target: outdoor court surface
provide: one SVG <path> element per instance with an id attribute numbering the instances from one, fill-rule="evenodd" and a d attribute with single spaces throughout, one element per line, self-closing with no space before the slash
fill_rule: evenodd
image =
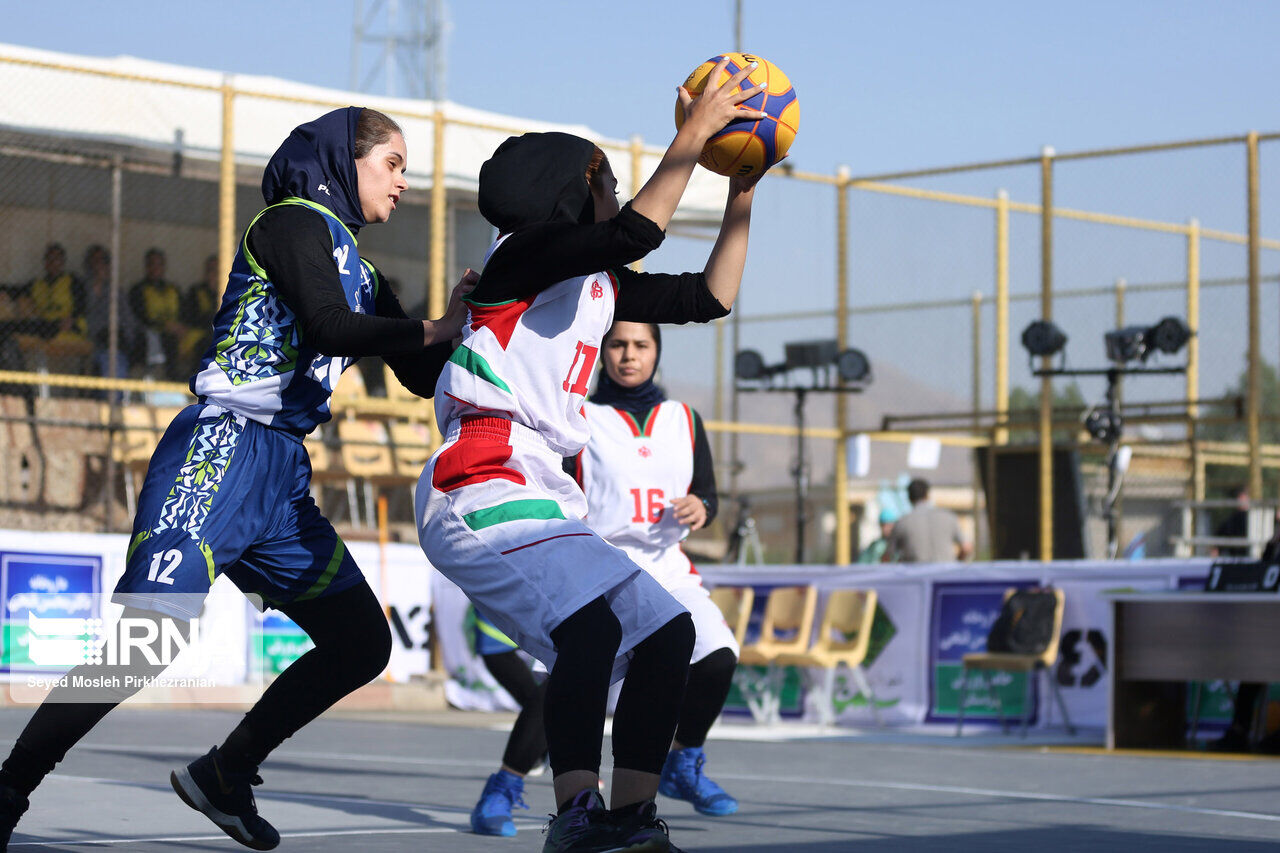
<path id="1" fill-rule="evenodd" d="M 749 726 L 734 725 L 708 745 L 712 775 L 741 800 L 741 812 L 729 818 L 703 818 L 682 802 L 659 800 L 677 846 L 701 853 L 768 851 L 879 853 L 883 851 L 1031 851 L 1271 851 L 1280 841 L 1280 759 L 1233 760 L 1102 754 L 1098 750 L 1027 747 L 989 732 L 959 741 L 944 736 L 890 734 L 767 741 Z M 533 778 L 525 793 L 532 810 L 518 813 L 516 838 L 481 837 L 468 833 L 468 812 L 500 757 L 506 735 L 492 727 L 510 716 L 449 714 L 322 718 L 286 743 L 262 769 L 267 783 L 256 790 L 259 809 L 284 836 L 279 851 L 540 851 L 541 830 L 552 799 L 548 776 Z M 244 850 L 172 794 L 167 773 L 220 741 L 239 716 L 230 712 L 119 710 L 107 718 L 43 784 L 9 847 L 15 851 L 231 851 Z M 0 738 L 6 751 L 29 715 L 30 708 L 0 710 Z"/>

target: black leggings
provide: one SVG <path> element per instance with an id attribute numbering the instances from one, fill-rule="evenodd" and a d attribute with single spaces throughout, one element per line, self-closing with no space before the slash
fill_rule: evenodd
<path id="1" fill-rule="evenodd" d="M 382 608 L 366 583 L 354 588 L 306 602 L 286 606 L 280 609 L 306 631 L 316 646 L 288 667 L 270 686 L 220 748 L 232 770 L 254 770 L 271 750 L 342 697 L 380 674 L 390 657 L 391 635 Z M 36 710 L 0 770 L 0 784 L 9 784 L 28 796 L 66 753 L 117 705 L 142 688 L 140 682 L 138 686 L 103 697 L 104 701 L 69 704 L 52 695 Z M 164 667 L 149 667 L 144 674 L 135 666 L 128 673 L 158 676 Z M 126 609 L 125 616 L 151 618 L 146 613 Z M 93 667 L 84 674 L 102 675 L 104 667 Z"/>
<path id="2" fill-rule="evenodd" d="M 704 745 L 708 731 L 719 715 L 730 690 L 737 660 L 731 648 L 721 647 L 690 666 L 687 686 L 675 739 L 684 747 L 700 747 Z"/>
<path id="3" fill-rule="evenodd" d="M 608 691 L 613 664 L 621 639 L 621 626 L 603 596 L 582 607 L 550 633 L 558 655 L 547 684 L 545 704 L 546 735 L 553 775 L 579 770 L 599 772 Z M 615 767 L 659 774 L 677 724 L 694 638 L 692 619 L 684 612 L 650 635 L 635 647 L 614 718 L 613 745 Z"/>
<path id="4" fill-rule="evenodd" d="M 527 774 L 547 754 L 547 743 L 544 725 L 544 700 L 547 681 L 536 679 L 529 667 L 516 651 L 482 656 L 486 667 L 500 685 L 514 698 L 521 708 L 508 739 L 502 760 L 504 765 L 522 775 Z"/>

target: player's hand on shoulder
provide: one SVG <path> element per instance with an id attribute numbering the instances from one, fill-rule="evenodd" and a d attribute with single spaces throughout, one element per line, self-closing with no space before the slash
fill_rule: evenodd
<path id="1" fill-rule="evenodd" d="M 719 80 L 730 60 L 726 56 L 711 72 L 707 86 L 699 96 L 695 97 L 682 86 L 678 87 L 678 96 L 686 117 L 684 125 L 705 139 L 715 134 L 732 121 L 742 119 L 760 120 L 768 117 L 764 112 L 741 107 L 741 103 L 766 90 L 766 85 L 762 84 L 739 91 L 738 87 L 749 75 L 755 66 L 750 65 L 733 75 L 721 85 L 712 85 L 711 80 Z"/>
<path id="2" fill-rule="evenodd" d="M 428 345 L 446 340 L 455 340 L 460 337 L 462 328 L 466 320 L 468 309 L 462 298 L 474 290 L 479 280 L 479 274 L 468 267 L 453 289 L 445 314 L 437 321 L 424 320 L 424 341 Z"/>

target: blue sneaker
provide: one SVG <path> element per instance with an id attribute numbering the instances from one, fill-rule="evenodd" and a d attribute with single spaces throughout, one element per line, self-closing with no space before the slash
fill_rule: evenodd
<path id="1" fill-rule="evenodd" d="M 500 770 L 489 777 L 480 799 L 472 810 L 470 818 L 473 832 L 484 835 L 513 836 L 517 834 L 512 818 L 512 810 L 517 807 L 523 809 L 529 808 L 522 799 L 523 787 L 523 778 L 504 770 Z"/>
<path id="2" fill-rule="evenodd" d="M 738 801 L 727 793 L 716 783 L 702 773 L 706 758 L 702 748 L 691 747 L 669 752 L 662 771 L 658 792 L 666 796 L 691 802 L 698 813 L 713 816 L 723 816 L 735 813 L 738 809 Z"/>

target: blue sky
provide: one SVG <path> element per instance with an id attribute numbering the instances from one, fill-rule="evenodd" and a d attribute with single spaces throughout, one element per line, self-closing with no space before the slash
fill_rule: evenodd
<path id="1" fill-rule="evenodd" d="M 783 68 L 796 84 L 803 106 L 803 130 L 793 155 L 798 167 L 827 172 L 843 161 L 860 173 L 1035 153 L 1045 143 L 1061 150 L 1267 129 L 1277 76 L 1280 3 L 1233 0 L 1112 0 L 1108 2 L 882 2 L 803 0 L 787 3 L 745 0 L 744 45 Z M 638 132 L 654 143 L 670 135 L 673 88 L 702 59 L 731 46 L 732 0 L 617 2 L 610 0 L 452 0 L 448 95 L 470 106 L 548 119 L 588 123 L 613 137 Z M 4 0 L 4 42 L 94 55 L 120 54 L 229 71 L 270 74 L 344 89 L 349 83 L 353 0 L 189 0 L 181 3 L 138 0 L 20 3 Z"/>
<path id="2" fill-rule="evenodd" d="M 831 173 L 842 162 L 859 174 L 1036 154 L 1045 143 L 1064 151 L 1280 129 L 1274 88 L 1280 77 L 1280 2 L 1085 0 L 1078 2 L 870 2 L 745 0 L 744 48 L 768 58 L 792 76 L 802 107 L 801 129 L 791 157 L 799 169 Z M 452 0 L 447 97 L 468 106 L 548 120 L 584 123 L 616 139 L 638 133 L 655 145 L 671 137 L 674 87 L 701 60 L 731 46 L 733 1 Z M 223 0 L 18 3 L 0 0 L 5 42 L 90 55 L 124 55 L 234 72 L 274 75 L 337 88 L 349 86 L 353 0 Z M 852 226 L 855 304 L 963 297 L 991 287 L 990 216 L 855 194 Z M 1059 166 L 1058 204 L 1178 221 L 1197 215 L 1205 226 L 1244 229 L 1243 160 L 1238 151 L 1212 151 Z M 830 190 L 777 185 L 763 188 L 743 304 L 747 314 L 833 305 Z M 1054 258 L 1062 286 L 1169 280 L 1181 275 L 1182 251 L 1179 241 L 1064 226 Z M 968 358 L 954 353 L 968 344 L 968 308 L 927 314 L 911 322 L 918 345 L 903 348 L 900 316 L 853 325 L 874 360 L 891 361 L 918 378 L 968 398 Z M 1238 373 L 1244 320 L 1233 295 L 1206 307 L 1206 391 L 1215 390 Z M 1105 300 L 1062 307 L 1077 367 L 1099 362 L 1110 305 Z M 917 182 L 923 186 L 989 196 L 1003 185 L 1018 199 L 1036 201 L 1036 172 L 1026 169 Z M 1014 220 L 1014 291 L 1038 289 L 1038 252 L 1034 222 Z M 672 239 L 652 268 L 699 266 L 707 245 Z M 1205 252 L 1206 276 L 1243 274 L 1243 252 L 1216 248 Z M 775 328 L 762 336 L 780 354 L 780 340 L 831 334 L 830 320 Z M 1180 310 L 1176 300 L 1151 298 L 1131 308 L 1132 321 Z M 1280 189 L 1280 167 L 1265 172 L 1280 144 L 1263 151 L 1264 190 Z M 1264 231 L 1280 237 L 1280 216 L 1274 215 L 1264 193 Z M 706 354 L 708 332 L 689 332 L 691 350 Z M 1278 349 L 1274 323 L 1267 323 L 1266 353 Z M 1015 382 L 1026 381 L 1024 359 L 1014 352 Z M 1274 293 L 1264 302 L 1270 317 L 1280 313 Z M 1015 335 L 1032 316 L 1014 311 Z M 1263 262 L 1270 274 L 1280 265 L 1273 252 Z"/>

